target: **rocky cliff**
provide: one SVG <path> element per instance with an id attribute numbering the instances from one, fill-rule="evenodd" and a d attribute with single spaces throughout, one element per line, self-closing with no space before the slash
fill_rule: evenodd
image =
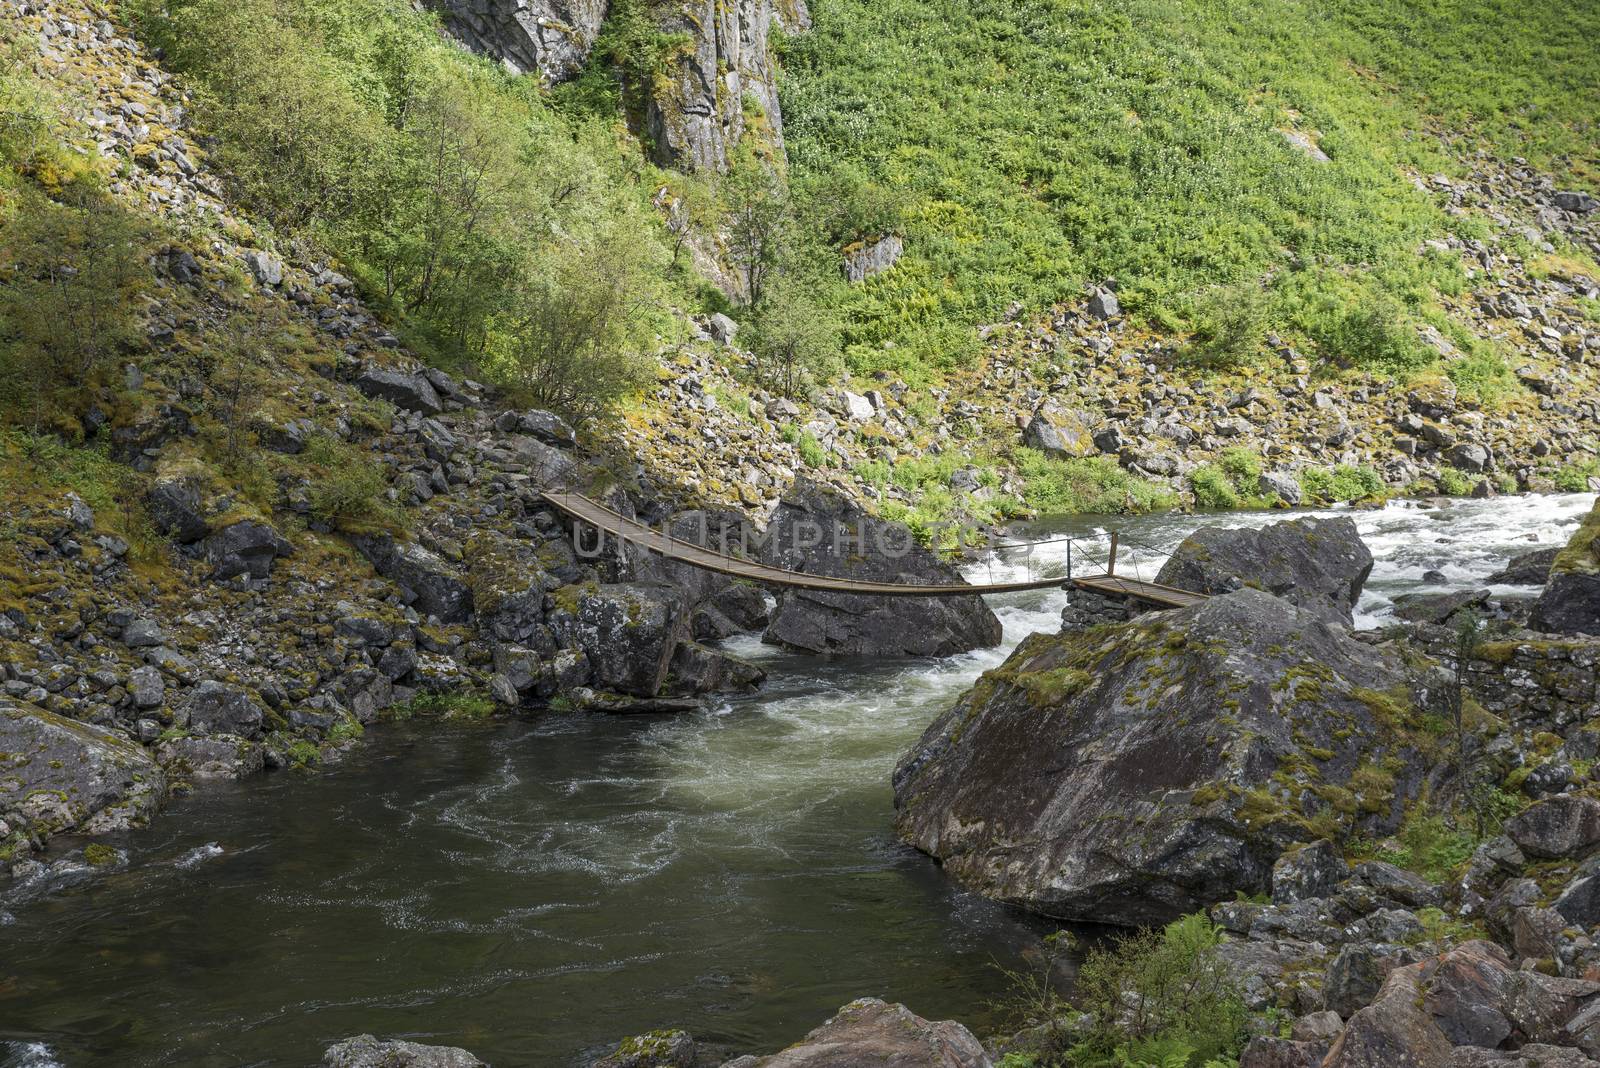
<path id="1" fill-rule="evenodd" d="M 575 76 L 587 61 L 608 9 L 608 0 L 439 0 L 449 30 L 472 50 L 495 57 L 516 73 L 536 73 L 548 82 L 560 82 Z"/>

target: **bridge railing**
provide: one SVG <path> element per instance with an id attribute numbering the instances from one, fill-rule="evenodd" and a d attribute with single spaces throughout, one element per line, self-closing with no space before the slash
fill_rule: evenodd
<path id="1" fill-rule="evenodd" d="M 1066 545 L 1064 582 L 1076 578 L 1074 550 L 1077 549 L 1077 559 L 1086 561 L 1099 569 L 1092 577 L 1117 577 L 1119 561 L 1123 567 L 1123 576 L 1142 581 L 1152 581 L 1161 568 L 1157 565 L 1148 576 L 1144 573 L 1148 568 L 1150 556 L 1162 561 L 1173 557 L 1171 552 L 1128 537 L 1119 531 L 1109 530 L 1086 535 L 1075 535 L 1020 542 L 994 542 L 991 547 L 993 554 L 1004 554 L 1007 550 L 1022 551 L 1028 563 L 1030 578 L 1033 573 L 1033 554 L 1039 548 L 1052 545 Z M 1101 547 L 1101 553 L 1091 553 L 1090 546 Z"/>

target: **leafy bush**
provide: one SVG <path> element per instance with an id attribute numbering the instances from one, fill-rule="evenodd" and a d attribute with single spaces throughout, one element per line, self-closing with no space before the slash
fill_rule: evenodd
<path id="1" fill-rule="evenodd" d="M 1088 952 L 1079 971 L 1074 1000 L 1075 1007 L 1092 1015 L 1094 1022 L 1089 1036 L 1069 1054 L 1074 1065 L 1129 1063 L 1175 1064 L 1184 1066 L 1237 1055 L 1246 1034 L 1247 1015 L 1235 979 L 1216 953 L 1223 933 L 1202 914 L 1192 914 L 1161 928 L 1129 936 Z"/>
<path id="2" fill-rule="evenodd" d="M 1579 493 L 1589 492 L 1589 479 L 1600 474 L 1600 460 L 1591 459 L 1587 461 L 1568 463 L 1557 470 L 1553 479 L 1556 487 L 1566 492 Z"/>
<path id="3" fill-rule="evenodd" d="M 1440 492 L 1449 496 L 1467 496 L 1472 490 L 1476 481 L 1468 473 L 1452 467 L 1442 467 L 1437 477 L 1437 481 Z"/>
<path id="4" fill-rule="evenodd" d="M 1219 509 L 1237 508 L 1241 503 L 1240 498 L 1226 474 L 1221 468 L 1213 465 L 1203 465 L 1192 472 L 1189 478 L 1196 505 L 1202 508 Z"/>
<path id="5" fill-rule="evenodd" d="M 1193 315 L 1193 334 L 1182 355 L 1183 361 L 1203 367 L 1224 370 L 1240 369 L 1258 364 L 1269 318 L 1269 308 L 1266 293 L 1260 286 L 1251 284 L 1210 290 L 1197 302 Z"/>
<path id="6" fill-rule="evenodd" d="M 797 447 L 802 461 L 809 467 L 818 468 L 826 466 L 828 462 L 828 453 L 810 432 L 803 432 L 798 439 Z"/>
<path id="7" fill-rule="evenodd" d="M 403 530 L 405 525 L 405 515 L 387 496 L 389 486 L 385 471 L 369 453 L 340 441 L 329 434 L 319 433 L 310 438 L 300 458 L 310 470 L 310 513 L 313 518 L 346 533 Z"/>
<path id="8" fill-rule="evenodd" d="M 1300 472 L 1300 486 L 1309 499 L 1326 503 L 1336 503 L 1380 497 L 1385 493 L 1385 485 L 1380 475 L 1370 467 L 1362 466 L 1339 465 L 1335 467 L 1307 467 Z"/>

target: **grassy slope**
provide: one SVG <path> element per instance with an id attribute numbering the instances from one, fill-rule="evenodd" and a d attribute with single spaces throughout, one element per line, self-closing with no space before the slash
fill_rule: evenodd
<path id="1" fill-rule="evenodd" d="M 1268 287 L 1271 323 L 1334 345 L 1348 307 L 1377 305 L 1397 319 L 1425 312 L 1431 294 L 1461 285 L 1454 264 L 1417 257 L 1418 242 L 1452 225 L 1401 170 L 1461 172 L 1424 131 L 1435 117 L 1585 185 L 1596 179 L 1600 77 L 1590 44 L 1600 33 L 1600 8 L 1551 3 L 1343 0 L 1224 5 L 1186 0 L 817 0 L 815 33 L 786 43 L 785 117 L 794 174 L 802 184 L 836 171 L 896 187 L 908 195 L 908 255 L 901 269 L 860 289 L 849 306 L 855 366 L 915 365 L 961 354 L 967 325 L 995 317 L 1013 299 L 1038 307 L 1076 295 L 1084 283 L 1114 275 L 1131 311 L 1178 326 L 1191 318 L 1211 287 Z M 1293 127 L 1315 136 L 1333 162 L 1319 165 L 1286 143 L 1279 130 Z"/>

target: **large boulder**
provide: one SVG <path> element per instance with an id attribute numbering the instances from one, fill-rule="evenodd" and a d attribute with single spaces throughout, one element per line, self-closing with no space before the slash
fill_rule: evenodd
<path id="1" fill-rule="evenodd" d="M 192 690 L 184 702 L 181 715 L 183 723 L 193 732 L 199 734 L 225 734 L 243 737 L 254 737 L 260 734 L 264 716 L 264 709 L 249 692 L 239 687 L 209 680 L 201 683 Z"/>
<path id="2" fill-rule="evenodd" d="M 214 567 L 210 577 L 214 581 L 223 581 L 243 574 L 255 580 L 269 577 L 274 562 L 278 557 L 292 555 L 293 546 L 270 525 L 256 520 L 244 519 L 221 528 L 208 536 L 201 543 L 201 554 Z"/>
<path id="3" fill-rule="evenodd" d="M 95 726 L 61 717 L 32 705 L 0 697 L 0 861 L 27 850 L 30 840 L 41 841 L 56 833 L 73 830 L 88 834 L 108 833 L 147 823 L 165 796 L 165 777 L 145 749 L 124 737 Z"/>
<path id="4" fill-rule="evenodd" d="M 669 584 L 681 589 L 694 637 L 703 640 L 714 640 L 765 627 L 769 615 L 764 594 L 748 581 L 676 561 L 626 542 L 623 549 L 629 576 L 635 581 Z M 759 548 L 744 518 L 730 511 L 699 510 L 674 513 L 663 525 L 667 535 L 723 555 L 750 556 Z"/>
<path id="5" fill-rule="evenodd" d="M 1583 795 L 1563 794 L 1537 802 L 1506 821 L 1503 832 L 1529 857 L 1548 860 L 1583 855 L 1600 845 L 1600 801 Z"/>
<path id="6" fill-rule="evenodd" d="M 1535 603 L 1530 622 L 1534 629 L 1551 633 L 1575 633 L 1600 634 L 1600 499 L 1565 548 L 1556 557 L 1543 592 Z"/>
<path id="7" fill-rule="evenodd" d="M 591 665 L 593 686 L 616 693 L 647 698 L 658 696 L 667 682 L 674 652 L 688 634 L 688 619 L 675 590 L 666 586 L 639 584 L 610 584 L 566 587 L 552 594 L 553 607 L 546 618 L 559 644 L 582 651 Z"/>
<path id="8" fill-rule="evenodd" d="M 366 371 L 357 378 L 354 384 L 359 391 L 370 397 L 386 400 L 399 407 L 433 416 L 443 411 L 443 405 L 434 387 L 425 376 L 377 368 Z"/>
<path id="9" fill-rule="evenodd" d="M 1363 586 L 1372 569 L 1373 558 L 1350 517 L 1320 518 L 1308 517 L 1254 529 L 1202 528 L 1183 541 L 1156 577 L 1156 582 L 1213 595 L 1244 587 L 1263 589 L 1326 618 L 1349 625 Z"/>
<path id="10" fill-rule="evenodd" d="M 1057 918 L 1137 925 L 1161 923 L 1237 894 L 1269 890 L 1276 859 L 1298 841 L 1394 830 L 1427 762 L 1414 749 L 1411 732 L 1422 720 L 1411 700 L 1410 682 L 1397 654 L 1356 641 L 1344 628 L 1264 592 L 1244 589 L 1177 612 L 1144 615 L 1131 623 L 1031 636 L 931 726 L 895 770 L 894 787 L 898 831 L 908 842 L 937 858 L 954 877 L 985 894 Z"/>
<path id="11" fill-rule="evenodd" d="M 1064 411 L 1048 403 L 1034 413 L 1023 432 L 1023 444 L 1055 458 L 1063 459 L 1093 454 L 1096 450 L 1092 429 L 1084 413 Z"/>
<path id="12" fill-rule="evenodd" d="M 463 1048 L 431 1046 L 400 1040 L 379 1040 L 371 1035 L 360 1035 L 342 1041 L 326 1049 L 322 1068 L 488 1068 L 483 1062 Z"/>
<path id="13" fill-rule="evenodd" d="M 404 602 L 426 616 L 431 616 L 446 624 L 461 623 L 471 618 L 474 607 L 472 591 L 444 559 L 419 544 L 399 541 L 388 535 L 362 535 L 352 539 L 353 544 L 370 561 L 377 572 L 400 585 Z"/>
<path id="14" fill-rule="evenodd" d="M 1548 581 L 1552 569 L 1561 551 L 1559 548 L 1544 548 L 1521 554 L 1509 560 L 1503 569 L 1488 576 L 1484 582 L 1493 585 L 1542 586 Z"/>
<path id="15" fill-rule="evenodd" d="M 447 14 L 446 28 L 474 51 L 493 56 L 517 73 L 536 73 L 551 82 L 564 81 L 581 71 L 609 8 L 605 0 L 439 0 Z"/>
<path id="16" fill-rule="evenodd" d="M 826 654 L 946 656 L 998 644 L 1003 634 L 999 620 L 978 595 L 925 598 L 889 597 L 789 589 L 782 593 L 763 640 L 793 650 Z M 919 544 L 904 526 L 871 517 L 839 493 L 812 483 L 797 483 L 776 511 L 766 533 L 762 562 L 807 574 L 902 584 L 962 584 L 958 571 Z"/>
<path id="17" fill-rule="evenodd" d="M 843 1006 L 836 1016 L 808 1034 L 803 1041 L 770 1058 L 753 1062 L 763 1068 L 860 1068 L 867 1065 L 881 1065 L 885 1068 L 990 1068 L 992 1064 L 979 1041 L 961 1024 L 951 1021 L 928 1021 L 899 1004 L 889 1004 L 874 998 L 863 998 Z"/>

